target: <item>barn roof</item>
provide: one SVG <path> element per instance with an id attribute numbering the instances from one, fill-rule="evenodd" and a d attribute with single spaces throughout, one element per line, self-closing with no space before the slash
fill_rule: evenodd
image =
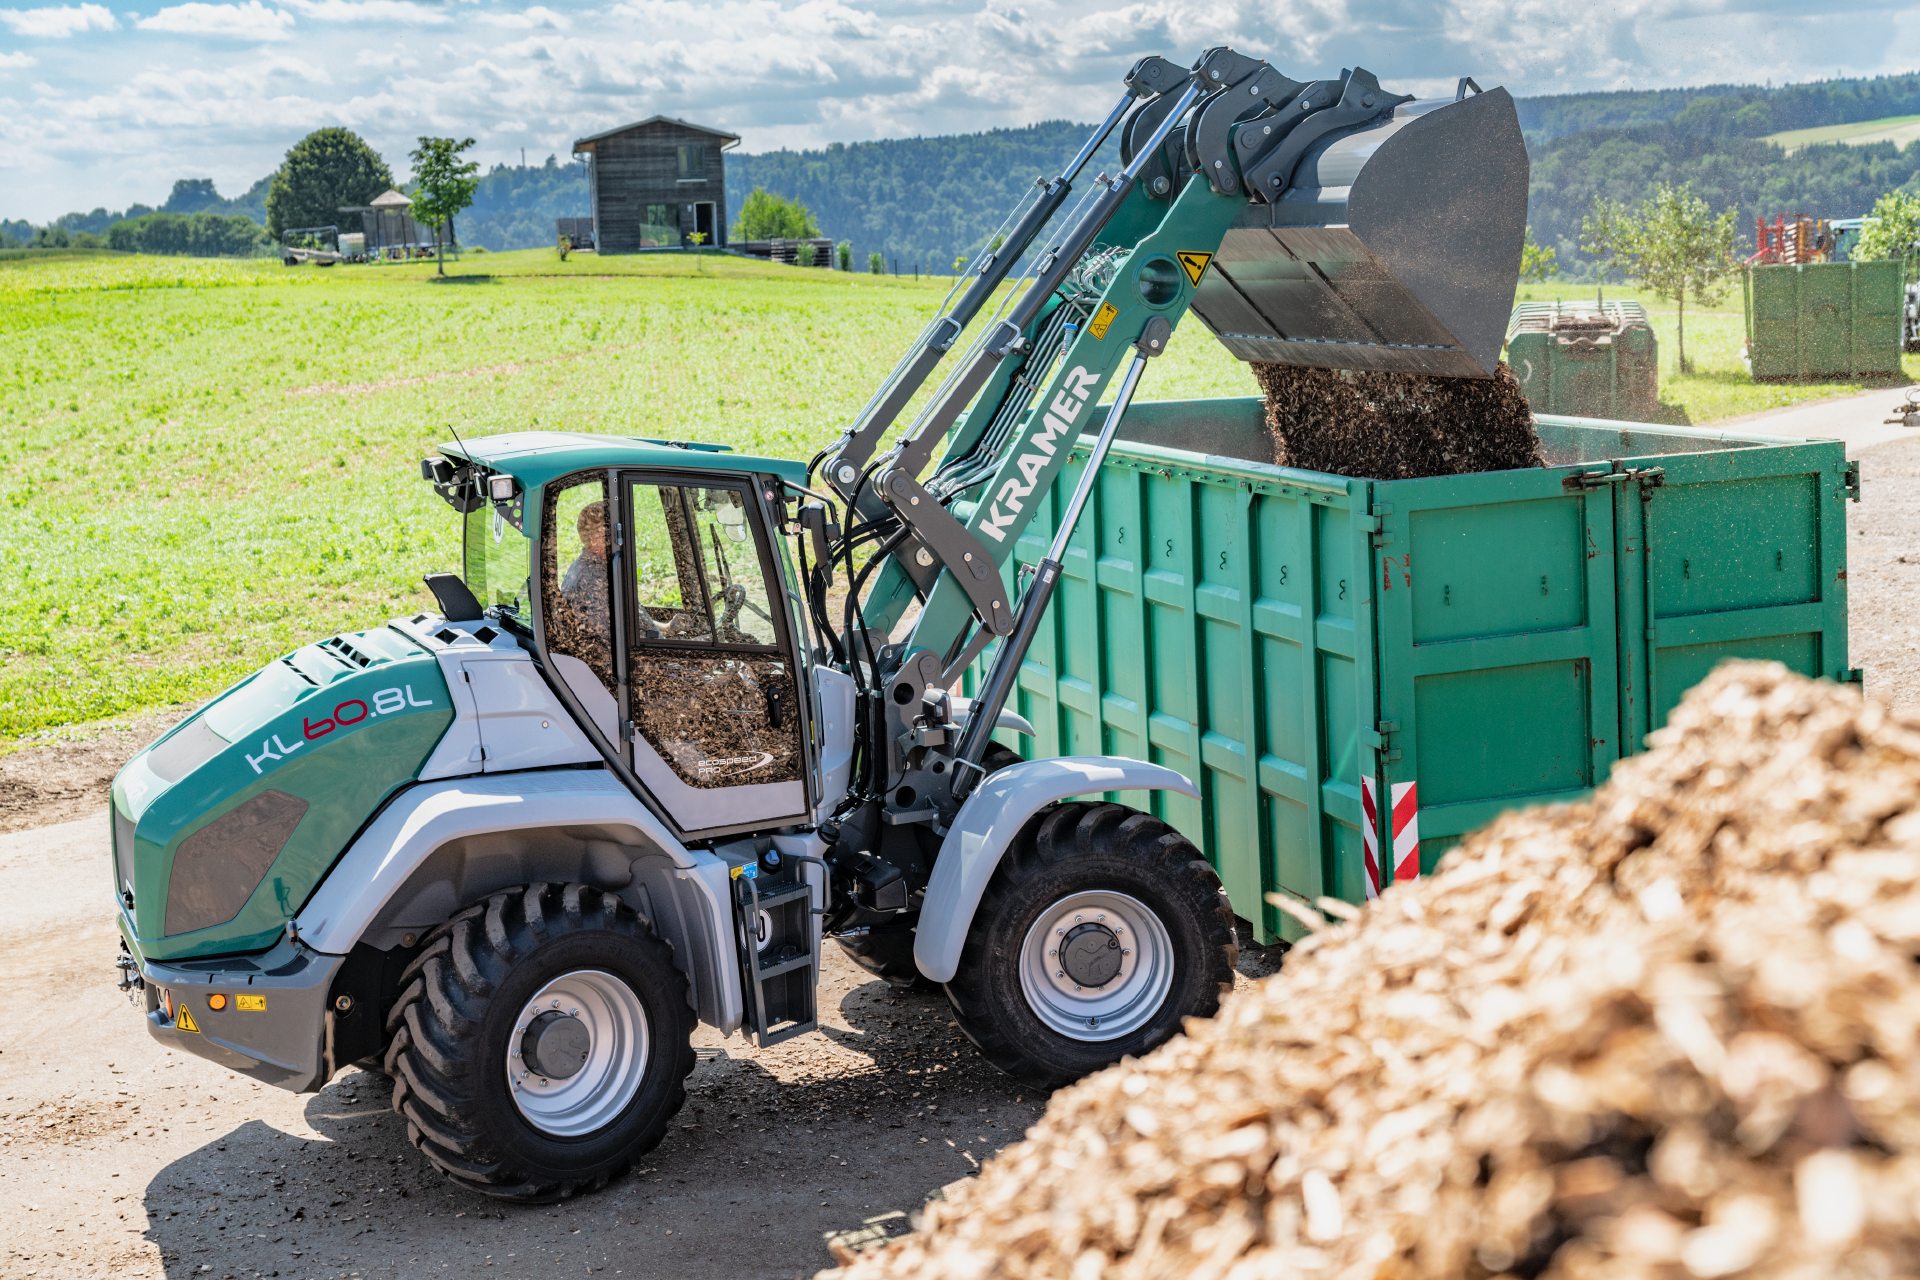
<path id="1" fill-rule="evenodd" d="M 727 140 L 721 144 L 723 148 L 741 141 L 739 135 L 677 118 L 663 115 L 657 115 L 601 132 L 573 142 L 573 152 L 593 151 L 593 143 L 656 123 L 666 123 L 680 126 Z"/>

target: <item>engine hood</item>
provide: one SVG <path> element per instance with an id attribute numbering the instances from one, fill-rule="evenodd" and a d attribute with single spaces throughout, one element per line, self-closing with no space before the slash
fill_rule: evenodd
<path id="1" fill-rule="evenodd" d="M 413 780 L 454 718 L 449 693 L 435 657 L 398 631 L 384 629 L 335 636 L 300 648 L 241 681 L 130 760 L 113 784 L 114 890 L 121 903 L 123 929 L 144 957 L 174 959 L 252 951 L 271 946 L 362 826 L 394 792 Z"/>

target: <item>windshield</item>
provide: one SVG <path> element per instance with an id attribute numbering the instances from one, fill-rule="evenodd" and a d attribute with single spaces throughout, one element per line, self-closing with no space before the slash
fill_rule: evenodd
<path id="1" fill-rule="evenodd" d="M 528 539 L 507 520 L 504 513 L 491 504 L 465 515 L 463 578 L 482 607 L 496 607 L 530 625 L 530 545 Z"/>

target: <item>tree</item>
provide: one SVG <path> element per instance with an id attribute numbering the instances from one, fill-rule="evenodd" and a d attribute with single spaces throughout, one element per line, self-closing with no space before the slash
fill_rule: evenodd
<path id="1" fill-rule="evenodd" d="M 868 266 L 870 274 L 879 275 L 884 274 L 885 260 L 883 254 L 878 251 L 874 251 L 869 253 Z"/>
<path id="2" fill-rule="evenodd" d="M 460 154 L 476 144 L 472 137 L 455 143 L 453 139 L 421 136 L 418 140 L 420 145 L 410 155 L 416 185 L 411 212 L 417 222 L 432 226 L 434 230 L 438 273 L 444 277 L 444 242 L 457 242 L 453 224 L 455 215 L 470 205 L 479 182 L 477 162 L 462 160 Z"/>
<path id="3" fill-rule="evenodd" d="M 1552 248 L 1539 246 L 1534 241 L 1529 226 L 1524 239 L 1520 269 L 1520 277 L 1523 281 L 1542 282 L 1557 274 L 1556 251 Z"/>
<path id="4" fill-rule="evenodd" d="M 789 200 L 757 186 L 741 205 L 739 218 L 732 230 L 734 240 L 804 239 L 817 237 L 821 234 L 810 211 L 796 200 Z"/>
<path id="5" fill-rule="evenodd" d="M 853 248 L 850 241 L 843 240 L 838 243 L 837 249 L 838 269 L 843 272 L 851 273 L 852 267 Z"/>
<path id="6" fill-rule="evenodd" d="M 1678 303 L 1677 352 L 1679 371 L 1690 372 L 1684 349 L 1684 308 L 1689 293 L 1702 305 L 1713 305 L 1723 296 L 1738 265 L 1733 257 L 1735 212 L 1727 210 L 1715 217 L 1706 201 L 1694 195 L 1690 183 L 1675 187 L 1663 184 L 1634 210 L 1602 196 L 1582 223 L 1582 251 L 1599 256 L 1607 267 L 1620 269 L 1630 281 Z"/>
<path id="7" fill-rule="evenodd" d="M 337 225 L 341 206 L 368 205 L 374 198 L 395 185 L 385 161 L 362 139 L 345 128 L 329 127 L 311 133 L 292 148 L 273 178 L 266 197 L 267 225 L 276 239 L 289 227 Z"/>
<path id="8" fill-rule="evenodd" d="M 1869 218 L 1849 256 L 1852 260 L 1899 259 L 1906 263 L 1906 275 L 1910 280 L 1916 276 L 1916 245 L 1920 240 L 1920 197 L 1896 191 L 1881 195 L 1876 201 Z"/>

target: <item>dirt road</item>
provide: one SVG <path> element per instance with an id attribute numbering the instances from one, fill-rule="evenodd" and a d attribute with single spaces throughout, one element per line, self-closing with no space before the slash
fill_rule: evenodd
<path id="1" fill-rule="evenodd" d="M 552 1208 L 512 1208 L 451 1188 L 406 1142 L 377 1077 L 352 1071 L 315 1096 L 292 1096 L 155 1045 L 111 980 L 115 944 L 107 886 L 104 783 L 137 740 L 159 731 L 150 720 L 106 740 L 47 744 L 0 761 L 0 930 L 0 1276 L 306 1277 L 607 1274 L 680 1280 L 802 1276 L 829 1262 L 828 1238 L 858 1241 L 901 1231 L 927 1198 L 1021 1135 L 1045 1101 L 987 1068 L 959 1034 L 938 993 L 897 993 L 863 975 L 829 946 L 822 997 L 825 1031 L 761 1053 L 703 1031 L 688 1106 L 641 1170 L 597 1194 Z M 1865 503 L 1849 510 L 1852 664 L 1866 666 L 1868 692 L 1904 707 L 1920 703 L 1920 438 L 1865 445 Z M 1268 972 L 1274 957 L 1247 953 L 1241 981 Z M 1788 434 L 1792 419 L 1778 414 L 1765 430 Z"/>

